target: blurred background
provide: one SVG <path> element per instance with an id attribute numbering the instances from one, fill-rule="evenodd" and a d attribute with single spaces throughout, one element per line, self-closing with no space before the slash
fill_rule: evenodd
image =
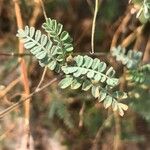
<path id="1" fill-rule="evenodd" d="M 110 118 L 111 110 L 105 110 L 102 104 L 93 99 L 90 94 L 77 90 L 73 91 L 69 89 L 65 90 L 61 90 L 58 86 L 58 82 L 56 82 L 46 89 L 39 93 L 33 96 L 30 105 L 30 136 L 27 135 L 28 130 L 25 126 L 24 119 L 24 107 L 22 105 L 0 119 L 0 150 L 24 150 L 28 149 L 43 150 L 96 150 L 93 141 L 97 141 L 97 150 L 108 150 L 112 149 L 125 150 L 150 150 L 150 88 L 149 83 L 143 84 L 132 84 L 125 81 L 124 87 L 125 91 L 129 92 L 130 97 L 125 101 L 130 107 L 123 117 L 114 117 Z M 43 69 L 26 49 L 22 55 L 19 55 L 18 42 L 16 35 L 18 27 L 16 20 L 15 3 L 19 4 L 23 21 L 23 25 L 33 26 L 37 29 L 41 29 L 41 25 L 45 20 L 40 0 L 22 0 L 18 1 L 8 0 L 0 0 L 0 112 L 19 101 L 24 96 L 24 89 L 19 78 L 21 71 L 19 57 L 23 57 L 26 63 L 26 69 L 28 77 L 30 91 L 34 91 L 35 87 L 37 86 L 42 75 Z M 95 37 L 95 50 L 96 54 L 91 56 L 94 58 L 97 57 L 111 65 L 115 68 L 118 76 L 122 75 L 124 68 L 120 63 L 115 61 L 109 54 L 111 46 L 117 46 L 123 44 L 127 48 L 131 49 L 135 48 L 144 53 L 143 62 L 150 63 L 150 42 L 149 38 L 150 30 L 150 26 L 149 22 L 144 22 L 144 29 L 143 32 L 135 32 L 139 26 L 143 25 L 141 21 L 136 18 L 134 4 L 129 4 L 128 0 L 101 0 L 96 22 Z M 45 0 L 43 2 L 45 11 L 48 17 L 52 18 L 63 24 L 64 28 L 69 32 L 73 39 L 74 49 L 74 54 L 90 55 L 91 47 L 91 33 L 93 18 L 95 4 L 95 0 Z M 51 71 L 47 71 L 44 81 L 45 84 L 57 75 Z M 117 43 L 113 42 L 114 37 L 117 33 Z M 135 35 L 128 39 L 129 35 Z"/>

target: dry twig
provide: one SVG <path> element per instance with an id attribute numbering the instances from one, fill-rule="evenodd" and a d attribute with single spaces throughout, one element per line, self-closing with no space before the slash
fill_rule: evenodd
<path id="1" fill-rule="evenodd" d="M 150 35 L 145 49 L 145 50 L 143 58 L 143 62 L 148 63 L 150 60 Z"/>
<path id="2" fill-rule="evenodd" d="M 85 102 L 83 102 L 82 106 L 79 112 L 79 128 L 82 128 L 83 126 L 83 120 L 84 116 L 83 116 L 85 109 Z"/>
<path id="3" fill-rule="evenodd" d="M 58 78 L 55 78 L 53 79 L 49 82 L 40 88 L 29 95 L 25 98 L 20 101 L 17 102 L 11 106 L 7 108 L 0 112 L 0 119 L 1 119 L 6 115 L 17 108 L 22 104 L 23 104 L 28 101 L 29 101 L 31 97 L 37 93 L 41 92 L 42 90 L 46 88 L 52 84 L 57 81 Z"/>
<path id="4" fill-rule="evenodd" d="M 139 34 L 143 28 L 143 26 L 140 26 L 138 27 L 128 36 L 122 41 L 121 45 L 122 47 L 126 47 L 129 46 L 133 41 L 134 43 L 134 41 L 136 38 L 137 34 Z"/>
<path id="5" fill-rule="evenodd" d="M 108 116 L 101 126 L 100 127 L 96 135 L 93 143 L 92 150 L 99 150 L 98 144 L 100 140 L 102 133 L 103 130 L 106 126 L 111 120 L 113 118 L 113 114 L 109 116 Z"/>
<path id="6" fill-rule="evenodd" d="M 132 16 L 131 13 L 127 13 L 127 14 L 123 19 L 123 20 L 120 25 L 117 29 L 113 37 L 111 45 L 111 48 L 114 47 L 118 46 L 117 45 L 118 40 L 120 35 L 122 31 L 124 31 L 126 27 Z"/>
<path id="7" fill-rule="evenodd" d="M 16 78 L 18 79 L 13 80 L 7 87 L 0 91 L 0 99 L 4 97 L 16 84 L 20 81 L 20 78 Z"/>
<path id="8" fill-rule="evenodd" d="M 37 19 L 41 13 L 41 5 L 40 0 L 34 0 L 35 4 L 34 9 L 32 15 L 32 16 L 29 23 L 31 27 L 32 26 L 35 26 Z"/>
<path id="9" fill-rule="evenodd" d="M 38 91 L 41 85 L 44 80 L 46 74 L 47 68 L 47 66 L 45 67 L 40 80 L 37 87 L 36 87 L 35 91 Z"/>
<path id="10" fill-rule="evenodd" d="M 26 65 L 25 60 L 26 59 L 22 58 L 18 60 L 21 62 L 20 65 L 21 73 L 22 81 L 24 88 L 25 92 L 25 96 L 28 96 L 30 94 L 29 85 L 29 81 L 28 81 Z M 18 29 L 24 28 L 23 27 L 23 22 L 21 14 L 21 12 L 19 4 L 19 0 L 13 0 L 15 9 L 16 18 Z M 29 111 L 30 107 L 30 101 L 29 101 L 24 104 L 25 112 L 25 122 L 27 127 L 29 126 L 29 122 L 30 110 Z M 22 44 L 20 40 L 19 43 L 19 51 L 20 55 L 22 53 L 24 53 L 24 49 L 23 42 Z"/>

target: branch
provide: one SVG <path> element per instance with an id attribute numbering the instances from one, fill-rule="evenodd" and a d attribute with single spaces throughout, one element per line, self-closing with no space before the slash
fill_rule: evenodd
<path id="1" fill-rule="evenodd" d="M 20 63 L 20 67 L 22 80 L 23 86 L 24 86 L 25 96 L 28 96 L 30 93 L 29 87 L 29 83 L 27 75 L 26 63 L 24 59 L 25 58 L 21 58 L 20 60 L 19 58 Z M 23 27 L 23 22 L 21 14 L 21 10 L 19 4 L 20 1 L 18 0 L 13 0 L 15 9 L 16 18 L 18 29 L 22 29 Z M 24 104 L 25 112 L 25 122 L 27 126 L 29 126 L 29 122 L 30 110 L 30 105 L 29 101 Z M 20 54 L 24 53 L 24 47 L 20 40 L 19 41 L 19 52 Z"/>
<path id="2" fill-rule="evenodd" d="M 139 27 L 134 30 L 136 31 L 133 31 L 130 35 L 125 38 L 121 44 L 122 47 L 126 47 L 130 45 L 135 39 L 138 33 L 141 32 L 142 28 L 143 30 L 143 26 L 144 25 L 140 26 Z"/>
<path id="3" fill-rule="evenodd" d="M 19 107 L 19 106 L 23 104 L 27 101 L 29 101 L 31 97 L 37 93 L 42 91 L 42 90 L 46 88 L 58 80 L 58 78 L 55 78 L 53 79 L 49 82 L 40 88 L 29 95 L 25 98 L 20 101 L 17 102 L 11 106 L 7 108 L 3 111 L 0 112 L 0 119 L 1 119 L 7 114 Z"/>
<path id="4" fill-rule="evenodd" d="M 85 106 L 85 102 L 83 102 L 82 106 L 79 112 L 79 128 L 82 128 L 83 126 L 83 121 L 84 117 L 83 114 L 84 116 Z"/>
<path id="5" fill-rule="evenodd" d="M 146 63 L 150 61 L 150 35 L 145 49 L 145 50 L 143 58 L 143 62 L 147 62 Z"/>
<path id="6" fill-rule="evenodd" d="M 92 29 L 91 41 L 91 45 L 92 51 L 91 52 L 93 55 L 94 51 L 94 37 L 95 33 L 96 19 L 98 11 L 98 6 L 99 8 L 98 4 L 99 6 L 99 0 L 94 0 L 96 1 L 95 4 L 94 16 L 93 20 Z"/>
<path id="7" fill-rule="evenodd" d="M 32 54 L 28 53 L 16 53 L 12 52 L 12 53 L 1 52 L 0 55 L 0 56 L 13 57 L 19 57 L 30 56 L 34 56 Z M 1 51 L 1 50 L 0 49 L 0 51 Z"/>
<path id="8" fill-rule="evenodd" d="M 0 92 L 0 99 L 4 97 L 16 84 L 20 81 L 20 78 L 18 78 L 13 81 L 5 88 L 1 91 Z"/>
<path id="9" fill-rule="evenodd" d="M 110 122 L 113 117 L 113 114 L 107 117 L 107 118 L 100 127 L 96 135 L 93 143 L 92 150 L 99 150 L 98 145 L 99 141 L 101 137 L 102 132 L 105 127 L 108 123 L 109 122 Z"/>
<path id="10" fill-rule="evenodd" d="M 44 17 L 45 17 L 45 21 L 47 19 L 47 15 L 45 10 L 43 1 L 41 0 L 39 0 L 41 4 L 42 9 Z"/>
<path id="11" fill-rule="evenodd" d="M 41 7 L 40 0 L 34 0 L 34 9 L 32 15 L 32 16 L 29 22 L 30 26 L 35 26 L 36 22 L 38 18 L 41 13 Z"/>
<path id="12" fill-rule="evenodd" d="M 37 87 L 36 87 L 35 91 L 38 91 L 41 85 L 44 80 L 45 74 L 46 76 L 47 67 L 47 65 L 44 69 L 43 74 L 42 72 L 42 76 Z"/>
<path id="13" fill-rule="evenodd" d="M 117 29 L 113 37 L 111 45 L 111 49 L 114 47 L 118 46 L 117 45 L 118 40 L 120 35 L 122 31 L 124 31 L 127 25 L 130 20 L 132 15 L 130 14 L 132 13 L 128 13 L 123 19 L 123 20 L 120 25 Z"/>
<path id="14" fill-rule="evenodd" d="M 120 138 L 121 134 L 121 130 L 120 119 L 120 115 L 119 117 L 118 113 L 114 112 L 114 116 L 115 126 L 115 131 L 116 133 L 114 137 L 114 141 L 113 146 L 114 150 L 119 150 L 121 146 L 121 138 L 120 140 L 121 136 Z"/>
<path id="15" fill-rule="evenodd" d="M 19 57 L 30 56 L 34 56 L 30 53 L 20 53 L 22 54 L 18 53 L 14 53 L 14 52 L 11 53 L 7 52 L 9 53 L 3 52 L 2 53 L 1 51 L 0 56 L 13 57 Z M 109 53 L 99 52 L 95 52 L 97 53 L 92 54 L 88 52 L 77 52 L 72 54 L 73 55 L 87 55 L 98 56 L 102 56 L 109 55 Z"/>

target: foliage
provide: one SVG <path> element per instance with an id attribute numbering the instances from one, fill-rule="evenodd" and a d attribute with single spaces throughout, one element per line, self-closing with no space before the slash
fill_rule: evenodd
<path id="1" fill-rule="evenodd" d="M 41 31 L 37 30 L 37 32 L 34 27 L 30 27 L 26 26 L 24 30 L 19 28 L 17 36 L 23 39 L 24 45 L 26 49 L 29 49 L 32 54 L 38 59 L 41 66 L 48 66 L 48 68 L 52 70 L 61 71 L 66 74 L 65 78 L 61 81 L 59 85 L 63 89 L 71 85 L 71 89 L 77 89 L 82 86 L 82 90 L 86 91 L 90 89 L 92 94 L 95 98 L 98 98 L 100 102 L 104 100 L 104 107 L 107 108 L 111 106 L 115 112 L 117 110 L 122 117 L 124 114 L 124 110 L 127 110 L 127 105 L 121 103 L 116 100 L 121 99 L 128 98 L 125 92 L 114 91 L 111 89 L 118 85 L 119 81 L 115 76 L 115 71 L 111 66 L 108 70 L 105 62 L 100 62 L 98 58 L 92 59 L 91 57 L 85 56 L 84 57 L 79 55 L 73 58 L 73 62 L 72 65 L 68 64 L 66 59 L 68 55 L 73 50 L 72 41 L 71 37 L 69 36 L 68 32 L 62 30 L 63 26 L 55 20 L 48 18 L 42 26 L 49 35 L 41 34 Z"/>
<path id="2" fill-rule="evenodd" d="M 72 129 L 74 126 L 73 121 L 71 117 L 70 113 L 67 107 L 66 103 L 60 100 L 55 99 L 53 100 L 52 100 L 50 104 L 50 108 L 49 115 L 50 119 L 54 119 L 55 117 L 56 116 L 62 120 L 63 120 L 64 124 L 69 128 Z"/>
<path id="3" fill-rule="evenodd" d="M 148 0 L 132 0 L 132 1 L 134 4 L 139 6 L 139 9 L 137 13 L 136 17 L 140 19 L 139 20 L 143 23 L 147 23 L 146 22 L 150 21 L 150 1 Z"/>
<path id="4" fill-rule="evenodd" d="M 149 98 L 150 94 L 149 92 L 150 78 L 149 80 L 150 74 L 150 64 L 141 64 L 142 53 L 137 51 L 129 50 L 127 53 L 124 47 L 123 49 L 120 45 L 119 47 L 115 48 L 112 49 L 112 55 L 115 56 L 115 57 L 117 61 L 121 61 L 123 65 L 125 65 L 127 68 L 127 77 L 126 79 L 130 82 L 132 83 L 130 87 L 129 97 L 130 101 L 130 105 L 133 109 L 135 111 L 148 121 L 150 121 L 149 113 L 150 115 L 150 113 L 148 109 L 149 103 Z"/>
<path id="5" fill-rule="evenodd" d="M 43 24 L 43 27 L 48 34 L 48 36 L 47 37 L 44 33 L 43 35 L 40 30 L 35 30 L 35 28 L 26 26 L 24 30 L 19 28 L 17 36 L 21 38 L 23 40 L 25 48 L 30 50 L 31 53 L 39 60 L 39 64 L 43 67 L 43 66 L 47 66 L 50 70 L 53 70 L 60 71 L 61 66 L 65 63 L 66 56 L 73 50 L 72 41 L 71 37 L 69 36 L 68 32 L 64 31 L 62 31 L 63 26 L 59 23 L 56 22 L 56 20 L 51 20 L 50 18 L 45 21 L 47 22 Z"/>
<path id="6" fill-rule="evenodd" d="M 121 61 L 124 66 L 125 64 L 127 68 L 130 69 L 136 68 L 141 60 L 142 56 L 142 52 L 130 50 L 127 52 L 125 48 L 123 48 L 120 46 L 112 48 L 112 56 L 113 56 L 115 57 L 117 61 Z"/>
<path id="7" fill-rule="evenodd" d="M 84 114 L 84 124 L 87 129 L 89 134 L 93 136 L 94 135 L 96 134 L 98 130 L 100 125 L 101 125 L 104 120 L 102 112 L 99 108 L 92 107 L 90 106 L 91 107 L 87 108 Z"/>
<path id="8" fill-rule="evenodd" d="M 104 7 L 101 7 L 101 13 L 100 14 L 103 21 L 104 19 L 104 23 L 106 21 L 112 21 L 118 17 L 120 12 L 119 7 L 119 2 L 118 4 L 117 0 L 111 0 L 107 1 L 104 1 L 105 4 Z M 116 12 L 117 13 L 112 13 L 112 12 Z"/>
<path id="9" fill-rule="evenodd" d="M 145 149 L 149 147 L 149 140 L 147 134 L 149 129 L 150 119 L 150 103 L 149 99 L 150 95 L 150 85 L 149 72 L 150 64 L 146 64 L 142 62 L 142 51 L 144 60 L 148 61 L 149 57 L 147 52 L 149 43 L 149 10 L 148 5 L 142 5 L 146 2 L 150 2 L 150 0 L 128 0 L 124 1 L 112 0 L 99 1 L 99 13 L 97 14 L 94 45 L 95 49 L 95 54 L 88 53 L 91 48 L 90 39 L 91 41 L 91 27 L 95 1 L 90 0 L 86 1 L 74 0 L 48 0 L 41 3 L 36 3 L 36 1 L 31 1 L 21 0 L 19 3 L 23 22 L 34 27 L 26 26 L 20 30 L 21 34 L 27 32 L 27 34 L 21 38 L 25 45 L 30 46 L 23 54 L 18 53 L 19 44 L 14 35 L 17 24 L 14 19 L 18 19 L 12 6 L 12 1 L 2 1 L 0 19 L 0 40 L 1 54 L 0 58 L 1 62 L 1 79 L 3 88 L 0 93 L 7 91 L 6 95 L 1 102 L 1 113 L 6 112 L 9 108 L 9 114 L 5 114 L 2 120 L 1 127 L 1 142 L 0 149 L 17 149 L 11 146 L 20 141 L 17 136 L 9 136 L 5 139 L 5 133 L 13 128 L 13 126 L 24 122 L 25 115 L 28 110 L 22 111 L 21 107 L 18 115 L 18 111 L 11 112 L 12 105 L 16 105 L 17 100 L 22 99 L 19 103 L 24 104 L 24 97 L 21 96 L 24 89 L 22 84 L 27 82 L 18 82 L 14 87 L 11 82 L 25 71 L 28 75 L 30 81 L 29 85 L 31 90 L 32 102 L 28 105 L 32 105 L 32 110 L 30 114 L 31 138 L 34 137 L 31 147 L 36 147 L 40 149 L 46 149 L 49 144 L 49 140 L 44 141 L 40 139 L 50 139 L 52 143 L 54 142 L 68 149 L 76 149 L 80 150 L 87 149 L 92 149 L 97 143 L 97 149 L 108 149 L 111 147 L 117 147 L 117 135 L 120 134 L 120 143 L 122 148 L 139 147 L 139 143 Z M 112 110 L 117 111 L 123 116 L 122 106 L 119 110 L 121 104 L 126 110 L 127 106 L 122 104 L 124 102 L 131 108 L 123 118 L 114 114 Z M 121 48 L 116 47 L 114 51 L 109 50 L 110 44 L 115 45 L 118 43 L 126 46 L 126 48 Z M 46 16 L 50 16 L 58 19 L 65 24 L 62 25 L 53 19 L 47 18 L 40 28 L 40 25 Z M 18 63 L 18 59 L 23 58 L 27 67 L 23 69 Z M 62 32 L 69 38 L 63 41 L 61 38 Z M 118 62 L 114 61 L 109 53 L 112 52 Z M 45 87 L 50 84 L 54 77 L 56 82 L 47 88 Z M 73 48 L 73 41 L 67 30 L 73 35 L 75 48 Z M 59 89 L 57 83 L 62 79 L 59 84 L 63 89 Z M 42 46 L 44 38 L 46 40 L 46 44 Z M 97 137 L 101 137 L 99 141 L 95 142 Z M 18 75 L 18 67 L 22 69 Z M 105 75 L 109 70 L 111 75 Z M 141 139 L 140 133 L 142 133 L 143 141 Z M 119 91 L 127 91 L 127 94 Z M 17 135 L 17 128 L 14 133 Z M 35 30 L 32 38 L 32 34 L 33 30 Z M 80 66 L 78 60 L 82 62 Z M 14 141 L 9 141 L 11 137 Z M 38 61 L 41 66 L 37 65 Z M 126 97 L 125 101 L 121 100 Z M 43 71 L 42 67 L 46 67 Z M 57 81 L 55 79 L 58 74 Z M 12 87 L 8 92 L 9 87 Z M 118 121 L 119 117 L 122 120 Z M 128 1 L 133 2 L 129 4 Z M 132 48 L 137 47 L 137 49 Z"/>
<path id="10" fill-rule="evenodd" d="M 150 78 L 149 80 L 150 72 L 150 64 L 147 64 L 143 65 L 137 68 L 138 69 L 131 70 L 129 71 L 128 78 L 127 79 L 132 81 L 136 83 L 143 83 L 150 84 Z"/>
<path id="11" fill-rule="evenodd" d="M 132 91 L 131 90 L 129 94 L 131 98 L 130 107 L 134 109 L 133 110 L 139 114 L 145 119 L 149 122 L 150 122 L 150 108 L 149 110 L 150 102 L 149 98 L 150 96 L 150 92 L 148 88 L 149 87 L 147 87 L 143 85 L 140 85 L 136 86 Z"/>
<path id="12" fill-rule="evenodd" d="M 115 71 L 111 66 L 108 70 L 107 67 L 107 66 L 105 62 L 100 62 L 100 60 L 96 58 L 94 59 L 88 56 L 81 56 L 79 55 L 74 58 L 75 62 L 76 63 L 72 66 L 66 66 L 62 67 L 63 72 L 66 74 L 66 78 L 63 79 L 60 83 L 61 88 L 66 88 L 71 85 L 71 89 L 77 89 L 81 87 L 82 90 L 85 91 L 91 90 L 92 95 L 96 98 L 98 98 L 99 102 L 103 101 L 104 103 L 104 107 L 107 108 L 111 106 L 115 112 L 117 109 L 122 117 L 123 113 L 124 115 L 123 110 L 127 110 L 127 106 L 121 103 L 117 102 L 117 99 L 122 99 L 127 98 L 127 97 L 126 93 L 117 91 L 114 92 L 110 90 L 119 84 L 118 79 L 114 77 L 115 75 Z"/>
<path id="13" fill-rule="evenodd" d="M 142 52 L 130 50 L 127 52 L 125 48 L 123 48 L 120 46 L 119 46 L 115 48 L 112 48 L 112 56 L 114 56 L 115 57 L 117 61 L 121 61 L 123 65 L 125 65 L 127 67 L 128 71 L 127 80 L 131 81 L 135 83 L 141 83 L 146 82 L 148 85 L 150 82 L 149 78 L 150 74 L 150 64 L 145 64 L 143 65 L 139 63 L 141 63 L 142 53 Z"/>

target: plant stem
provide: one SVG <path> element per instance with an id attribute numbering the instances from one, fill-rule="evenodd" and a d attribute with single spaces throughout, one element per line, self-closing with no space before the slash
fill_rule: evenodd
<path id="1" fill-rule="evenodd" d="M 25 93 L 25 97 L 29 95 L 30 93 L 29 87 L 29 83 L 27 75 L 26 63 L 24 58 L 19 58 L 20 64 L 20 68 L 21 72 L 22 82 L 24 87 Z M 21 10 L 19 4 L 20 1 L 18 0 L 13 0 L 15 9 L 16 18 L 18 29 L 22 29 L 23 27 L 23 22 L 21 14 Z M 25 123 L 28 128 L 29 128 L 29 124 L 30 110 L 30 99 L 28 102 L 24 103 L 25 113 Z M 20 54 L 24 53 L 24 47 L 20 40 L 19 41 L 19 52 Z"/>
<path id="2" fill-rule="evenodd" d="M 98 10 L 99 4 L 99 0 L 95 0 L 95 7 L 93 20 L 92 27 L 91 41 L 91 48 L 92 48 L 91 52 L 93 55 L 94 51 L 94 39 L 95 31 L 96 21 Z"/>
<path id="3" fill-rule="evenodd" d="M 11 106 L 7 108 L 3 111 L 0 112 L 0 119 L 2 119 L 5 115 L 9 113 L 20 106 L 20 105 L 25 103 L 25 102 L 29 101 L 31 97 L 37 93 L 42 91 L 44 89 L 51 85 L 52 83 L 56 82 L 58 78 L 55 78 L 53 79 L 49 82 L 37 90 L 28 95 L 28 96 L 20 101 L 17 102 Z"/>

